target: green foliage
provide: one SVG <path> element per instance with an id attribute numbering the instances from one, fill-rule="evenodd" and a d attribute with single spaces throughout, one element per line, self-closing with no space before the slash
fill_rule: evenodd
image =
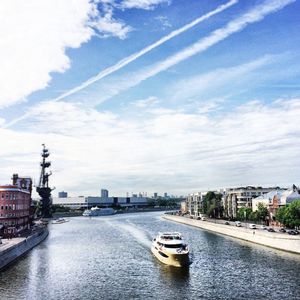
<path id="1" fill-rule="evenodd" d="M 251 209 L 252 208 L 250 208 L 243 207 L 238 210 L 237 215 L 238 220 L 244 221 L 247 220 L 252 220 L 253 217 L 255 217 L 255 215 L 253 215 L 253 213 Z"/>
<path id="2" fill-rule="evenodd" d="M 257 215 L 257 219 L 260 220 L 265 221 L 267 216 L 268 216 L 268 210 L 263 203 L 258 203 Z"/>
<path id="3" fill-rule="evenodd" d="M 300 225 L 300 200 L 296 200 L 298 201 L 294 201 L 290 204 L 277 210 L 276 215 L 276 220 L 277 220 L 284 225 L 290 228 L 299 227 Z"/>
<path id="4" fill-rule="evenodd" d="M 65 212 L 69 212 L 70 210 L 70 208 L 69 207 L 65 207 L 57 204 L 55 204 L 51 206 L 51 211 L 52 213 Z"/>
<path id="5" fill-rule="evenodd" d="M 155 200 L 154 199 L 150 199 L 150 197 L 147 201 L 148 206 L 153 207 L 155 206 Z"/>
<path id="6" fill-rule="evenodd" d="M 211 217 L 216 218 L 218 218 L 222 217 L 224 209 L 222 205 L 222 194 L 217 193 L 210 191 L 204 196 L 203 203 L 203 212 Z"/>

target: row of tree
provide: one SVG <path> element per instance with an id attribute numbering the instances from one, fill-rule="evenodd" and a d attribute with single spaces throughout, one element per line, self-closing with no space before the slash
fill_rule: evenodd
<path id="1" fill-rule="evenodd" d="M 286 206 L 278 209 L 276 213 L 276 220 L 287 227 L 292 228 L 296 227 L 300 227 L 300 200 L 297 200 Z"/>
<path id="2" fill-rule="evenodd" d="M 264 222 L 267 220 L 268 214 L 268 209 L 262 204 L 264 203 L 260 203 L 259 202 L 257 211 L 252 211 L 252 209 L 250 208 L 243 207 L 238 210 L 237 215 L 237 219 L 243 221 L 249 220 L 251 221 L 260 222 Z"/>

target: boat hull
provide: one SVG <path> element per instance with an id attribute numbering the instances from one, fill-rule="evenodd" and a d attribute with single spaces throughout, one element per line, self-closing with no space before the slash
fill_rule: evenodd
<path id="1" fill-rule="evenodd" d="M 161 250 L 155 246 L 153 245 L 151 248 L 151 250 L 155 257 L 164 264 L 176 267 L 181 267 L 188 266 L 190 261 L 189 260 L 189 252 L 187 251 L 179 253 L 171 253 Z"/>

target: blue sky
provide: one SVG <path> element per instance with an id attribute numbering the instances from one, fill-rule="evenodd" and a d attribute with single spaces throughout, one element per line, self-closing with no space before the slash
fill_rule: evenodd
<path id="1" fill-rule="evenodd" d="M 0 183 L 6 183 L 13 172 L 38 178 L 38 165 L 40 145 L 45 142 L 52 152 L 53 172 L 52 182 L 58 190 L 67 190 L 72 195 L 98 195 L 101 188 L 107 188 L 114 194 L 136 192 L 185 194 L 202 190 L 240 185 L 285 185 L 299 184 L 297 165 L 299 165 L 300 128 L 297 124 L 300 114 L 299 50 L 300 38 L 299 1 L 287 0 L 252 1 L 238 0 L 219 1 L 147 0 L 79 0 L 73 1 L 49 0 L 24 2 L 16 0 L 2 2 L 2 30 L 0 83 L 0 136 L 5 145 L 0 150 Z"/>

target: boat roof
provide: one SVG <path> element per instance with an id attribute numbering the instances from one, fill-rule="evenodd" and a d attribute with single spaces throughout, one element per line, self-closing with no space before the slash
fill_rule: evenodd
<path id="1" fill-rule="evenodd" d="M 165 236 L 182 236 L 182 234 L 178 232 L 159 232 L 159 235 L 162 236 L 162 235 Z"/>
<path id="2" fill-rule="evenodd" d="M 158 236 L 159 239 L 167 241 L 182 240 L 182 234 L 178 232 L 162 232 L 164 233 L 159 233 Z"/>

